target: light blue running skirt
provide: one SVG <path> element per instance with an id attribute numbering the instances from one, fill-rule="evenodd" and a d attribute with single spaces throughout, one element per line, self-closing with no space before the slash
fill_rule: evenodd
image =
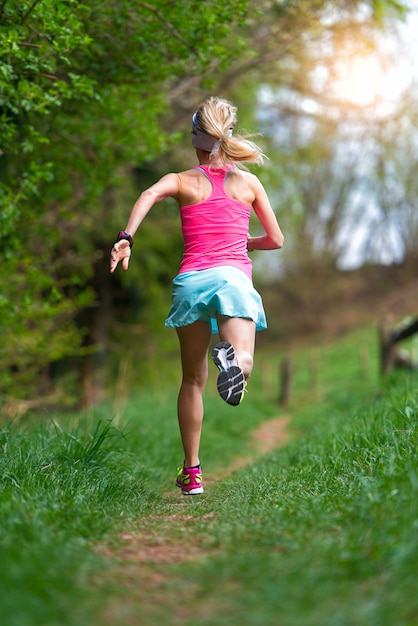
<path id="1" fill-rule="evenodd" d="M 172 298 L 172 304 L 165 325 L 169 327 L 180 327 L 189 325 L 198 320 L 211 322 L 212 333 L 218 333 L 216 315 L 249 319 L 255 322 L 257 331 L 263 330 L 267 328 L 266 318 L 261 297 L 254 287 L 249 277 L 241 270 L 232 266 L 221 266 L 204 270 L 180 273 L 173 279 Z"/>

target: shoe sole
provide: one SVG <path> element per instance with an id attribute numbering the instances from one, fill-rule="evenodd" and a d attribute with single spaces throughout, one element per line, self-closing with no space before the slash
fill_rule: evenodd
<path id="1" fill-rule="evenodd" d="M 220 371 L 217 381 L 217 385 L 218 393 L 224 401 L 233 406 L 239 405 L 243 398 L 245 386 L 245 379 L 243 374 L 241 368 L 234 363 L 235 359 L 235 352 L 233 346 L 228 342 L 221 342 L 215 346 L 212 352 L 212 358 L 214 363 Z"/>
<path id="2" fill-rule="evenodd" d="M 187 491 L 183 489 L 181 490 L 183 495 L 195 495 L 202 494 L 204 491 L 203 487 L 199 487 L 197 488 L 192 489 L 188 491 Z"/>

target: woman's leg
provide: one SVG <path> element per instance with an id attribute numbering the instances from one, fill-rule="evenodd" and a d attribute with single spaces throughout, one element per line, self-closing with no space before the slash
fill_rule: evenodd
<path id="1" fill-rule="evenodd" d="M 198 321 L 190 325 L 176 328 L 180 344 L 182 370 L 182 381 L 178 398 L 178 417 L 181 436 L 184 452 L 184 468 L 192 467 L 199 464 L 199 450 L 204 408 L 202 396 L 208 375 L 208 351 L 211 338 L 211 323 Z"/>
<path id="2" fill-rule="evenodd" d="M 244 375 L 245 379 L 248 379 L 252 372 L 255 343 L 256 324 L 251 320 L 242 318 L 234 318 L 223 316 L 219 316 L 217 320 L 218 322 L 220 340 L 228 342 L 233 345 L 238 364 Z"/>

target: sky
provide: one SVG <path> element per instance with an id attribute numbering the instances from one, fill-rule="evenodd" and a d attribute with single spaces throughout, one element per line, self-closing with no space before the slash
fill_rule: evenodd
<path id="1" fill-rule="evenodd" d="M 397 36 L 388 32 L 381 34 L 382 53 L 388 53 L 391 62 L 385 65 L 376 55 L 370 55 L 370 58 L 352 59 L 352 66 L 341 63 L 341 82 L 336 87 L 337 98 L 352 104 L 358 109 L 368 108 L 372 114 L 385 117 L 392 112 L 404 93 L 414 82 L 418 87 L 418 0 L 410 0 L 406 3 L 411 8 L 404 21 L 398 21 L 396 28 Z M 339 267 L 348 270 L 361 266 L 366 259 L 364 255 L 369 243 L 373 244 L 373 261 L 385 264 L 401 261 L 403 253 L 402 242 L 398 235 L 398 230 L 395 222 L 376 233 L 376 227 L 381 221 L 380 210 L 372 198 L 357 195 L 353 201 L 362 208 L 362 220 L 357 219 L 359 214 L 352 211 L 357 217 L 354 222 L 348 219 L 340 234 L 340 240 L 343 244 L 342 249 L 346 251 L 340 258 Z M 276 95 L 266 87 L 262 94 L 262 99 L 266 105 L 264 112 L 269 117 L 275 108 Z M 273 116 L 269 122 L 275 129 L 279 145 L 286 141 L 286 137 L 287 125 L 279 122 Z M 280 268 L 273 262 L 264 264 L 276 273 Z M 269 255 L 265 255 L 264 261 L 270 261 Z"/>
<path id="2" fill-rule="evenodd" d="M 411 84 L 413 80 L 418 81 L 418 67 L 416 62 L 418 51 L 418 0 L 409 0 L 410 11 L 405 20 L 397 22 L 396 28 L 397 36 L 390 32 L 385 32 L 380 35 L 382 57 L 373 54 L 341 60 L 337 66 L 340 74 L 340 79 L 335 82 L 334 87 L 336 96 L 357 106 L 369 106 L 381 102 L 382 112 L 387 111 L 392 101 L 396 101 Z M 386 103 L 385 107 L 382 101 Z"/>
<path id="3" fill-rule="evenodd" d="M 402 22 L 398 25 L 401 41 L 395 44 L 399 50 L 399 56 L 398 61 L 390 77 L 393 83 L 399 87 L 408 86 L 412 80 L 418 81 L 418 67 L 417 63 L 418 47 L 418 0 L 409 0 L 406 4 L 410 7 L 410 11 L 407 16 L 405 22 Z"/>
<path id="4" fill-rule="evenodd" d="M 377 89 L 386 102 L 389 109 L 391 101 L 396 102 L 413 83 L 418 84 L 418 0 L 410 0 L 406 3 L 411 8 L 405 20 L 398 25 L 399 39 L 388 35 L 383 36 L 383 49 L 394 53 L 394 64 L 384 75 L 380 76 L 380 82 L 373 84 L 373 72 L 376 76 L 376 66 L 372 62 L 362 77 L 360 64 L 358 68 L 359 73 L 353 80 L 354 93 L 358 95 L 357 104 L 369 104 L 373 98 L 373 94 L 370 90 Z M 373 235 L 368 226 L 379 219 L 379 209 L 371 201 L 367 207 L 367 218 L 353 231 L 351 226 L 349 235 L 350 245 L 345 256 L 340 260 L 341 269 L 353 269 L 361 265 L 363 261 L 362 252 L 366 243 Z M 385 232 L 385 240 L 375 246 L 375 252 L 379 256 L 377 260 L 383 264 L 388 264 L 401 261 L 403 256 L 402 243 L 397 234 L 396 225 Z"/>

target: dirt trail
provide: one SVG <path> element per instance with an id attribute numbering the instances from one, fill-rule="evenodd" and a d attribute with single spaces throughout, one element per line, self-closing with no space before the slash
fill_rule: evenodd
<path id="1" fill-rule="evenodd" d="M 172 504 L 178 508 L 178 512 L 165 516 L 152 516 L 141 519 L 135 532 L 126 532 L 119 535 L 116 539 L 113 546 L 103 544 L 97 549 L 101 554 L 127 564 L 156 564 L 183 563 L 203 558 L 208 552 L 200 546 L 200 541 L 191 541 L 189 534 L 186 541 L 174 541 L 173 537 L 186 537 L 185 530 L 188 523 L 193 522 L 195 516 L 182 512 L 189 508 L 190 498 L 176 493 L 180 497 Z M 253 453 L 247 456 L 236 458 L 226 469 L 222 468 L 222 474 L 205 479 L 205 487 L 210 487 L 219 480 L 252 463 L 258 458 L 285 444 L 289 438 L 288 426 L 289 422 L 289 417 L 278 417 L 265 422 L 251 434 L 251 446 Z M 216 518 L 216 513 L 211 513 L 202 519 Z M 169 491 L 164 497 L 173 498 L 173 491 Z M 194 503 L 199 497 L 193 497 Z"/>
<path id="2" fill-rule="evenodd" d="M 289 438 L 289 432 L 287 428 L 289 421 L 289 417 L 278 417 L 264 422 L 260 427 L 253 431 L 250 437 L 250 447 L 254 450 L 251 455 L 243 457 L 238 457 L 226 468 L 222 468 L 222 475 L 205 478 L 205 485 L 209 486 L 215 483 L 222 477 L 229 476 L 238 470 L 249 465 L 258 458 L 285 444 Z"/>
<path id="3" fill-rule="evenodd" d="M 166 587 L 170 575 L 165 567 L 170 564 L 183 564 L 199 561 L 219 551 L 220 547 L 212 548 L 199 532 L 192 532 L 193 525 L 196 521 L 196 516 L 189 513 L 191 504 L 199 506 L 202 496 L 192 497 L 183 496 L 177 491 L 172 490 L 163 497 L 172 499 L 170 503 L 176 512 L 169 515 L 155 515 L 139 519 L 133 528 L 96 547 L 96 552 L 111 561 L 112 565 L 107 575 L 112 581 L 117 580 L 122 584 L 117 595 L 109 598 L 109 603 L 103 608 L 102 621 L 103 625 L 136 626 L 139 610 L 143 624 L 155 624 L 154 618 L 160 605 L 173 604 L 173 623 L 182 623 L 186 609 L 179 600 L 178 593 L 172 599 Z M 289 417 L 280 417 L 266 421 L 252 433 L 250 441 L 252 452 L 248 456 L 236 459 L 218 476 L 212 476 L 209 480 L 205 480 L 205 487 L 209 487 L 219 480 L 252 463 L 262 456 L 285 444 L 289 438 Z M 217 515 L 215 511 L 199 517 L 199 523 L 203 520 L 216 520 Z M 205 611 L 205 603 L 199 603 L 200 610 Z"/>

